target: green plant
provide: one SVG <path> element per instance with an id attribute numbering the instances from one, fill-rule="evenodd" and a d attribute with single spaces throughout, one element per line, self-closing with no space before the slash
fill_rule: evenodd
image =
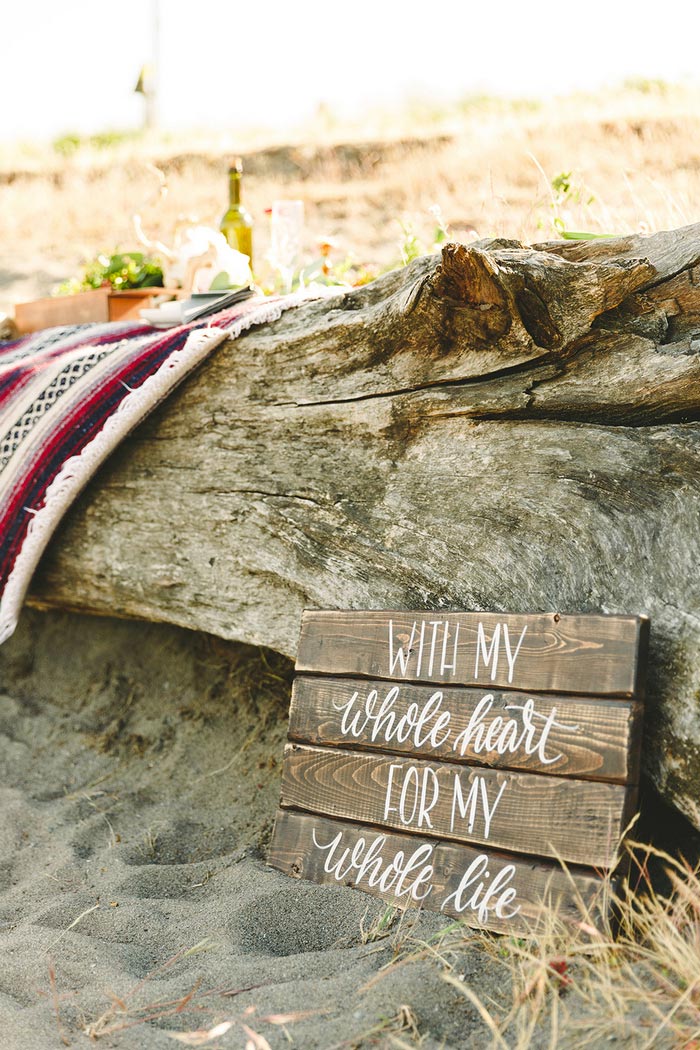
<path id="1" fill-rule="evenodd" d="M 68 157 L 77 152 L 81 145 L 82 141 L 78 134 L 68 133 L 55 138 L 52 143 L 52 147 L 55 152 L 64 157 Z"/>
<path id="2" fill-rule="evenodd" d="M 410 222 L 398 220 L 401 228 L 402 238 L 400 243 L 401 259 L 402 266 L 406 266 L 416 258 L 423 254 L 424 249 L 419 238 Z"/>
<path id="3" fill-rule="evenodd" d="M 89 136 L 82 136 L 74 132 L 69 132 L 56 137 L 52 142 L 52 149 L 61 156 L 70 157 L 81 149 L 87 147 L 99 150 L 109 150 L 126 143 L 134 142 L 141 137 L 141 132 L 132 130 L 105 130 Z"/>
<path id="4" fill-rule="evenodd" d="M 367 909 L 360 923 L 360 936 L 363 944 L 371 943 L 390 936 L 391 928 L 398 911 L 395 907 L 387 906 L 382 914 L 376 918 L 366 930 L 364 927 L 364 918 L 367 914 Z"/>
<path id="5" fill-rule="evenodd" d="M 138 140 L 141 136 L 140 131 L 130 130 L 106 130 L 92 135 L 87 139 L 88 144 L 92 147 L 99 150 L 111 149 L 120 145 Z"/>
<path id="6" fill-rule="evenodd" d="M 592 213 L 592 206 L 597 203 L 595 196 L 582 180 L 572 171 L 562 171 L 549 179 L 536 157 L 530 154 L 532 160 L 546 181 L 550 199 L 551 223 L 558 235 L 567 240 L 585 240 L 604 239 L 615 235 L 608 233 L 598 233 L 573 229 L 571 227 L 573 212 L 581 212 L 587 220 L 601 221 Z M 543 225 L 541 220 L 538 225 Z"/>
<path id="7" fill-rule="evenodd" d="M 392 269 L 408 265 L 415 259 L 422 255 L 438 251 L 450 236 L 448 225 L 443 216 L 442 210 L 439 204 L 435 203 L 427 209 L 434 223 L 432 230 L 432 237 L 428 247 L 416 232 L 413 222 L 409 219 L 398 219 L 402 237 L 399 243 L 400 261 L 385 269 Z"/>
<path id="8" fill-rule="evenodd" d="M 101 254 L 86 264 L 83 269 L 82 277 L 69 279 L 58 287 L 57 294 L 74 294 L 78 292 L 102 287 L 109 284 L 114 291 L 163 286 L 163 272 L 160 260 L 155 257 L 147 256 L 140 252 L 128 252 L 109 255 Z"/>
<path id="9" fill-rule="evenodd" d="M 594 239 L 603 235 L 571 231 L 567 227 L 565 220 L 562 216 L 561 211 L 572 206 L 580 206 L 589 207 L 595 202 L 595 198 L 582 181 L 578 181 L 572 171 L 558 173 L 551 180 L 553 224 L 558 233 L 565 239 L 581 240 Z"/>
<path id="10" fill-rule="evenodd" d="M 623 84 L 624 89 L 646 95 L 666 96 L 671 92 L 672 85 L 660 78 L 634 77 L 624 79 Z"/>
<path id="11" fill-rule="evenodd" d="M 435 203 L 428 208 L 435 221 L 435 227 L 433 237 L 433 250 L 435 250 L 448 241 L 450 235 L 448 225 L 443 215 L 442 210 L 439 204 Z"/>

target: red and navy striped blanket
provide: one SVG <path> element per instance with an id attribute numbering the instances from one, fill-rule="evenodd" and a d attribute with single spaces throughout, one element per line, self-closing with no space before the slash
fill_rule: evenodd
<path id="1" fill-rule="evenodd" d="M 127 322 L 49 329 L 0 346 L 0 643 L 13 633 L 34 568 L 61 518 L 98 467 L 123 438 L 219 344 L 251 326 L 276 319 L 286 307 L 298 303 L 296 296 L 283 300 L 253 298 L 201 321 L 160 332 L 142 323 Z"/>

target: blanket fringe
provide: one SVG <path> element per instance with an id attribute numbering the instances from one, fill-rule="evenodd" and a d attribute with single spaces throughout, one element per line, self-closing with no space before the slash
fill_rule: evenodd
<path id="1" fill-rule="evenodd" d="M 202 361 L 219 345 L 227 339 L 234 339 L 251 326 L 277 320 L 286 309 L 299 305 L 305 296 L 290 296 L 285 299 L 266 303 L 244 315 L 229 328 L 206 327 L 192 331 L 183 346 L 172 353 L 159 369 L 137 388 L 128 393 L 95 437 L 76 455 L 69 458 L 47 488 L 41 508 L 24 508 L 31 518 L 26 537 L 8 578 L 0 602 L 0 645 L 14 632 L 26 593 L 34 571 L 49 540 L 63 516 L 98 468 L 126 435 L 137 425 Z"/>

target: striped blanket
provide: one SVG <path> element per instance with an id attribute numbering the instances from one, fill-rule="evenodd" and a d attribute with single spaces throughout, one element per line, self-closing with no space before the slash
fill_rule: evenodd
<path id="1" fill-rule="evenodd" d="M 204 320 L 164 331 L 133 322 L 54 328 L 0 346 L 0 643 L 13 633 L 29 582 L 40 557 L 62 516 L 109 453 L 186 375 L 226 338 L 234 338 L 252 325 L 273 320 L 299 300 L 293 296 L 283 300 L 252 298 Z"/>

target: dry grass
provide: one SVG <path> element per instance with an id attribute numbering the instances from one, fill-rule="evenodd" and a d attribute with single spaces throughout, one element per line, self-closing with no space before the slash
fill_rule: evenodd
<path id="1" fill-rule="evenodd" d="M 503 1050 L 579 1050 L 614 1046 L 640 1050 L 697 1050 L 700 1045 L 700 871 L 649 846 L 632 845 L 632 890 L 618 900 L 614 915 L 582 911 L 579 922 L 565 921 L 554 912 L 546 915 L 535 936 L 497 937 L 453 924 L 427 942 L 413 936 L 417 913 L 409 913 L 396 924 L 394 909 L 387 909 L 361 939 L 366 943 L 392 937 L 393 958 L 362 991 L 380 982 L 385 975 L 423 959 L 440 968 L 444 980 L 463 996 L 484 1028 L 480 1036 L 470 1024 L 470 1046 Z M 283 1014 L 260 1013 L 252 1006 L 231 1014 L 230 1001 L 255 987 L 203 989 L 196 984 L 179 999 L 151 998 L 148 991 L 155 979 L 171 972 L 191 955 L 214 947 L 208 941 L 173 956 L 120 996 L 113 995 L 102 1014 L 82 1029 L 94 1041 L 155 1023 L 183 1045 L 205 1045 L 234 1028 L 253 1050 L 268 1050 L 270 1045 L 258 1026 L 284 1027 L 316 1014 L 301 1010 Z M 350 1050 L 355 1047 L 409 1048 L 423 1043 L 418 1017 L 410 1005 L 403 1003 L 393 1012 L 336 1044 L 332 1050 Z M 480 998 L 464 976 L 466 954 L 475 950 L 488 956 L 492 969 L 502 968 L 503 980 L 493 980 L 494 999 Z M 50 965 L 50 993 L 59 1038 L 67 1045 L 54 969 Z M 648 869 L 662 863 L 668 890 L 657 891 Z M 201 1019 L 197 1028 L 187 1027 L 193 1018 Z"/>
<path id="2" fill-rule="evenodd" d="M 421 1045 L 422 1040 L 416 1015 L 408 1004 L 401 1004 L 396 1013 L 355 1034 L 346 1040 L 332 1045 L 328 1050 L 358 1050 L 362 1048 L 376 1047 L 385 1050 L 412 1050 Z"/>
<path id="3" fill-rule="evenodd" d="M 444 979 L 468 1000 L 489 1034 L 489 1045 L 500 1050 L 530 1050 L 536 1048 L 579 1050 L 613 1045 L 638 1050 L 697 1050 L 700 1046 L 700 871 L 649 846 L 630 845 L 632 890 L 619 898 L 614 913 L 604 916 L 583 910 L 580 921 L 572 923 L 552 912 L 545 915 L 536 935 L 505 938 L 452 926 L 428 943 L 412 941 L 385 970 L 426 958 L 442 968 Z M 461 971 L 467 947 L 484 951 L 503 968 L 503 994 L 489 1001 L 478 998 Z M 663 864 L 669 891 L 658 892 L 649 873 L 650 863 Z"/>
<path id="4" fill-rule="evenodd" d="M 201 952 L 216 948 L 208 939 L 188 949 L 181 950 L 150 972 L 121 996 L 111 994 L 106 1009 L 94 1020 L 84 1025 L 83 1032 L 93 1041 L 116 1036 L 128 1030 L 166 1022 L 166 1034 L 179 1043 L 190 1046 L 210 1044 L 235 1027 L 246 1035 L 245 1047 L 255 1050 L 271 1050 L 266 1037 L 249 1026 L 253 1023 L 280 1027 L 284 1029 L 294 1022 L 317 1016 L 319 1011 L 297 1011 L 285 1013 L 259 1013 L 256 1006 L 249 1006 L 232 1017 L 221 1020 L 223 1004 L 245 993 L 257 990 L 261 985 L 237 988 L 228 987 L 202 990 L 197 981 L 185 995 L 172 999 L 151 999 L 149 993 L 154 981 L 177 969 L 180 963 Z M 205 1017 L 208 1027 L 182 1031 L 169 1030 L 170 1025 L 189 1016 Z M 58 1031 L 65 1045 L 70 1045 L 64 1034 L 60 1017 L 54 969 L 50 969 L 50 987 Z"/>
<path id="5" fill-rule="evenodd" d="M 551 179 L 570 172 L 573 192 L 555 210 L 568 228 L 617 233 L 673 227 L 697 220 L 700 195 L 700 122 L 697 92 L 644 84 L 610 96 L 574 97 L 539 105 L 473 100 L 446 112 L 418 109 L 393 116 L 376 115 L 361 127 L 332 124 L 299 131 L 283 148 L 268 140 L 266 152 L 249 152 L 246 200 L 255 220 L 256 270 L 264 278 L 268 235 L 265 211 L 275 197 L 298 197 L 306 203 L 308 256 L 319 238 L 334 237 L 339 243 L 337 258 L 351 253 L 360 263 L 391 265 L 400 259 L 401 221 L 410 224 L 428 249 L 435 224 L 428 208 L 438 203 L 455 239 L 501 235 L 531 242 L 554 237 Z M 0 155 L 0 245 L 0 308 L 31 294 L 46 293 L 55 281 L 77 272 L 83 259 L 101 250 L 134 246 L 133 213 L 139 210 L 151 238 L 171 242 L 176 225 L 187 217 L 217 225 L 226 200 L 225 162 L 232 143 L 204 137 L 194 140 L 129 142 L 101 151 L 87 149 L 64 159 L 49 151 Z M 168 193 L 160 198 L 151 163 L 165 171 Z M 358 151 L 357 139 L 373 142 Z M 250 141 L 250 150 L 264 143 Z"/>

